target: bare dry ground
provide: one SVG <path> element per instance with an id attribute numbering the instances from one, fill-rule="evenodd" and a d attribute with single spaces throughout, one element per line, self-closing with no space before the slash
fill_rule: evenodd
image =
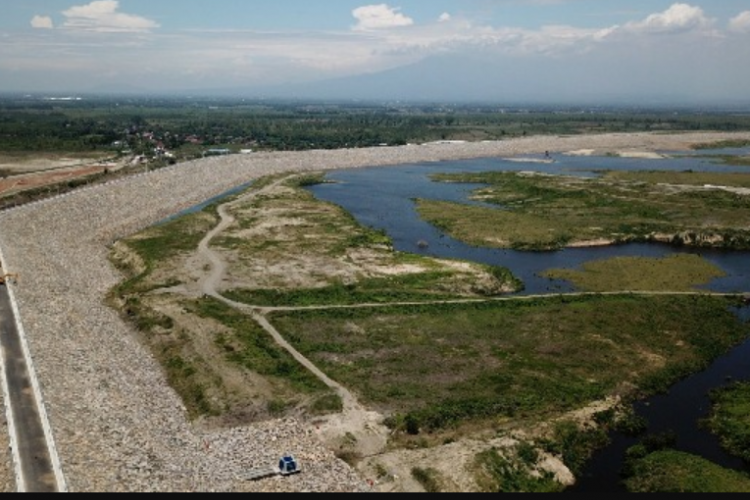
<path id="1" fill-rule="evenodd" d="M 28 190 L 57 184 L 108 171 L 114 171 L 123 167 L 127 160 L 123 159 L 115 161 L 108 157 L 100 154 L 63 155 L 55 154 L 16 154 L 0 153 L 0 197 L 10 195 Z"/>
<path id="2" fill-rule="evenodd" d="M 7 175 L 17 175 L 30 173 L 43 172 L 78 167 L 102 160 L 105 157 L 99 154 L 89 155 L 67 155 L 52 153 L 18 153 L 16 154 L 0 152 L 0 171 Z"/>

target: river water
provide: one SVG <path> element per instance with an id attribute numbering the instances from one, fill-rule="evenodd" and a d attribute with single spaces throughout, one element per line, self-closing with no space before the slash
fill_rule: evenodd
<path id="1" fill-rule="evenodd" d="M 579 268 L 584 262 L 621 256 L 663 257 L 676 253 L 698 253 L 722 269 L 727 275 L 704 286 L 706 290 L 729 293 L 750 292 L 750 252 L 695 249 L 656 244 L 630 244 L 598 248 L 573 249 L 551 252 L 524 252 L 473 247 L 451 238 L 417 216 L 415 198 L 471 203 L 468 198 L 477 185 L 438 183 L 429 180 L 430 174 L 499 171 L 536 171 L 554 174 L 592 176 L 603 170 L 750 172 L 748 168 L 721 165 L 702 155 L 749 155 L 750 148 L 701 151 L 700 154 L 670 153 L 668 159 L 656 160 L 650 159 L 553 155 L 554 164 L 542 163 L 544 155 L 533 155 L 512 159 L 493 158 L 335 171 L 326 175 L 330 182 L 308 188 L 316 197 L 342 206 L 364 225 L 386 231 L 393 240 L 395 250 L 446 258 L 454 258 L 507 267 L 524 282 L 525 288 L 519 295 L 551 294 L 577 291 L 571 283 L 539 277 L 541 272 L 554 268 Z M 699 427 L 699 420 L 708 416 L 710 405 L 708 394 L 711 389 L 725 385 L 731 380 L 750 380 L 750 339 L 718 360 L 704 372 L 693 375 L 672 387 L 670 392 L 635 404 L 636 413 L 649 421 L 649 433 L 672 432 L 678 437 L 677 448 L 706 458 L 725 467 L 750 472 L 749 465 L 725 453 L 714 436 Z M 572 492 L 602 491 L 623 492 L 620 476 L 625 450 L 636 443 L 636 439 L 612 432 L 610 445 L 596 454 Z M 736 310 L 743 321 L 750 321 L 750 307 Z"/>

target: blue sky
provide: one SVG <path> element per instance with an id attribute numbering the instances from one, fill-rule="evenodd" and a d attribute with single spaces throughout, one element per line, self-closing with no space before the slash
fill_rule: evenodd
<path id="1" fill-rule="evenodd" d="M 343 0 L 0 0 L 0 90 L 35 92 L 135 89 L 152 92 L 192 92 L 204 89 L 244 89 L 249 92 L 288 87 L 319 89 L 332 78 L 331 92 L 346 92 L 345 79 L 377 74 L 368 88 L 376 99 L 378 86 L 401 90 L 390 97 L 410 98 L 425 95 L 449 98 L 462 95 L 474 100 L 539 99 L 551 94 L 581 99 L 588 95 L 637 98 L 674 95 L 675 100 L 750 100 L 750 0 L 480 0 L 399 0 L 389 1 Z M 552 82 L 544 68 L 555 70 Z M 456 78 L 457 62 L 464 78 Z"/>

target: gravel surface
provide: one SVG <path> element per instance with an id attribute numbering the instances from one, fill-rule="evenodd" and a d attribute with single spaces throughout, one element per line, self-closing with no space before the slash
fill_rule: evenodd
<path id="1" fill-rule="evenodd" d="M 632 134 L 568 137 L 536 137 L 501 142 L 450 144 L 292 153 L 263 153 L 204 159 L 95 187 L 0 213 L 0 242 L 6 270 L 21 275 L 13 290 L 54 438 L 54 450 L 60 462 L 65 492 L 162 492 L 171 491 L 232 492 L 367 492 L 369 483 L 324 446 L 308 423 L 286 420 L 218 431 L 204 429 L 188 420 L 182 403 L 168 386 L 160 368 L 118 315 L 103 304 L 103 297 L 121 278 L 108 262 L 108 247 L 116 241 L 181 211 L 259 177 L 282 172 L 390 165 L 418 162 L 590 149 L 610 151 L 620 150 L 683 149 L 689 144 L 736 137 L 750 138 L 750 134 L 699 134 L 670 135 Z M 249 469 L 273 464 L 287 451 L 297 455 L 304 470 L 301 474 L 252 482 L 242 478 Z M 14 467 L 8 454 L 6 461 L 0 455 L 0 490 L 15 491 Z M 8 445 L 7 424 L 0 426 L 0 445 Z"/>

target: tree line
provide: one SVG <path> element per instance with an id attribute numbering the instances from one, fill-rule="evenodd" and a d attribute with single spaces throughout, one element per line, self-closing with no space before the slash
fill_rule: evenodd
<path id="1" fill-rule="evenodd" d="M 741 113 L 655 110 L 607 109 L 506 108 L 498 105 L 390 104 L 277 102 L 205 99 L 103 98 L 66 102 L 41 102 L 32 98 L 0 97 L 0 151 L 16 151 L 73 152 L 113 150 L 137 154 L 151 154 L 156 146 L 173 151 L 180 160 L 198 156 L 202 149 L 220 147 L 236 151 L 243 149 L 282 151 L 390 146 L 448 140 L 498 140 L 529 135 L 568 135 L 588 133 L 701 130 L 735 131 L 750 130 L 750 116 Z"/>

